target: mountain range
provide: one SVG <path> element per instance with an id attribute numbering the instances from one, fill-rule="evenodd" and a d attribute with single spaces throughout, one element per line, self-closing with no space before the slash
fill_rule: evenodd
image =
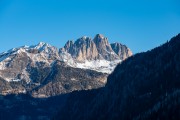
<path id="1" fill-rule="evenodd" d="M 14 48 L 0 54 L 0 93 L 4 95 L 10 94 L 29 93 L 34 97 L 47 97 L 61 94 L 71 92 L 75 90 L 83 90 L 96 88 L 101 87 L 105 85 L 108 74 L 113 71 L 114 67 L 120 62 L 128 57 L 132 55 L 131 50 L 124 45 L 122 45 L 119 43 L 113 44 L 109 44 L 108 39 L 101 34 L 97 34 L 93 40 L 89 37 L 85 36 L 76 40 L 75 42 L 71 41 L 67 42 L 64 47 L 59 49 L 46 43 L 40 42 L 39 44 L 30 46 L 25 46 Z"/>

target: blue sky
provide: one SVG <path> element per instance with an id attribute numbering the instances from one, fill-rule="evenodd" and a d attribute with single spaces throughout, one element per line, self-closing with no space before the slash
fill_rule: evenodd
<path id="1" fill-rule="evenodd" d="M 103 34 L 109 38 L 109 42 L 120 42 L 127 45 L 134 53 L 145 51 L 157 46 L 165 42 L 180 32 L 180 0 L 0 0 L 0 53 L 14 47 L 25 45 L 32 45 L 36 44 L 41 41 L 43 41 L 60 48 L 64 45 L 67 40 L 75 40 L 80 37 L 85 35 L 93 38 L 97 33 Z"/>

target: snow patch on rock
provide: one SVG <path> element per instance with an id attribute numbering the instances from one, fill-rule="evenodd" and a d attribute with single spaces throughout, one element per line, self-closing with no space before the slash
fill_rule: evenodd
<path id="1" fill-rule="evenodd" d="M 81 63 L 76 63 L 76 67 L 78 68 L 87 69 L 97 70 L 95 71 L 106 73 L 111 73 L 113 71 L 117 64 L 121 62 L 121 60 L 110 61 L 104 60 L 96 60 L 90 61 L 86 60 L 85 62 Z"/>

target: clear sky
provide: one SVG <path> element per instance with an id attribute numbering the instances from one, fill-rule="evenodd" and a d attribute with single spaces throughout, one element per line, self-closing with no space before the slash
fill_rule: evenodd
<path id="1" fill-rule="evenodd" d="M 36 44 L 41 41 L 46 42 L 50 44 L 59 48 L 63 46 L 67 40 L 75 40 L 80 37 L 85 35 L 93 38 L 97 33 L 103 34 L 109 38 L 109 42 L 120 42 L 127 45 L 134 53 L 145 51 L 152 48 L 157 46 L 165 42 L 180 32 L 180 0 L 0 0 L 0 53 L 14 47 L 18 47 L 24 45 L 32 45 Z"/>

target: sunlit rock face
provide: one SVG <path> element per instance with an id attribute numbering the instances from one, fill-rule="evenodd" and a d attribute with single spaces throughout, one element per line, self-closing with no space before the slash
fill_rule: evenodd
<path id="1" fill-rule="evenodd" d="M 111 46 L 114 52 L 119 56 L 121 60 L 124 60 L 129 57 L 132 56 L 133 53 L 132 52 L 128 47 L 119 43 L 112 43 Z"/>
<path id="2" fill-rule="evenodd" d="M 66 57 L 67 55 L 69 59 L 65 59 L 65 61 L 74 59 L 72 60 L 75 62 L 71 62 L 71 66 L 72 66 L 85 69 L 90 69 L 105 73 L 111 73 L 114 69 L 116 65 L 127 58 L 132 55 L 132 53 L 130 49 L 126 46 L 119 43 L 114 44 L 110 44 L 108 41 L 108 38 L 103 36 L 102 34 L 97 34 L 92 40 L 90 37 L 84 36 L 78 39 L 74 42 L 71 40 L 66 43 L 64 47 L 60 49 L 60 54 L 66 54 Z"/>

